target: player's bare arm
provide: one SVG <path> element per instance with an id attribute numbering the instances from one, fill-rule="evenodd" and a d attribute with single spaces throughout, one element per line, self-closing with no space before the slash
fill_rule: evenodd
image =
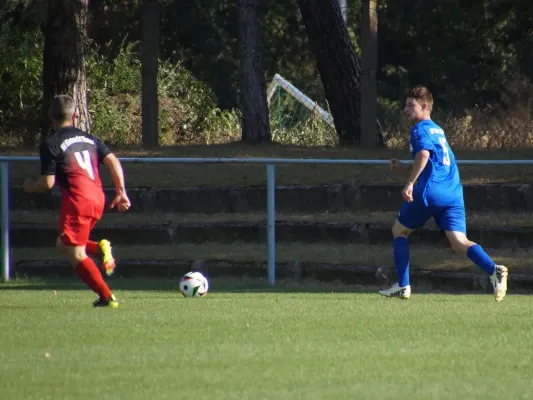
<path id="1" fill-rule="evenodd" d="M 416 153 L 414 163 L 410 175 L 406 184 L 402 190 L 402 196 L 406 201 L 411 202 L 413 201 L 413 188 L 414 184 L 426 166 L 428 162 L 430 155 L 429 150 L 422 150 Z"/>
<path id="2" fill-rule="evenodd" d="M 39 158 L 40 156 L 41 170 L 41 176 L 36 180 L 28 178 L 24 181 L 23 186 L 24 190 L 29 193 L 44 192 L 51 190 L 56 182 L 56 159 L 52 154 L 49 146 L 47 142 L 41 143 Z"/>
<path id="3" fill-rule="evenodd" d="M 127 211 L 130 208 L 131 204 L 126 192 L 124 175 L 122 166 L 119 160 L 114 154 L 110 153 L 103 159 L 103 163 L 109 168 L 115 188 L 116 192 L 115 198 L 112 200 L 111 208 L 117 207 L 118 211 L 121 212 Z"/>
<path id="4" fill-rule="evenodd" d="M 40 192 L 45 192 L 51 190 L 55 183 L 55 175 L 42 175 L 36 180 L 30 179 L 32 178 L 27 178 L 24 182 L 23 187 L 25 191 L 29 193 Z"/>

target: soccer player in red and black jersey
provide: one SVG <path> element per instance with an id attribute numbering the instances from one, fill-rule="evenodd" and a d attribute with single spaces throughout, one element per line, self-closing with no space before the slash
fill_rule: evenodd
<path id="1" fill-rule="evenodd" d="M 24 191 L 29 192 L 42 192 L 52 189 L 57 179 L 61 192 L 61 204 L 59 222 L 59 235 L 56 242 L 57 249 L 67 258 L 82 281 L 91 289 L 99 295 L 99 299 L 92 304 L 96 307 L 118 307 L 118 301 L 111 292 L 94 261 L 87 254 L 102 257 L 102 263 L 108 276 L 114 272 L 115 262 L 111 252 L 110 242 L 104 239 L 98 242 L 89 240 L 90 232 L 103 215 L 105 201 L 105 196 L 99 174 L 99 164 L 103 163 L 109 168 L 116 191 L 111 207 L 121 212 L 128 210 L 131 204 L 126 193 L 123 170 L 120 162 L 110 150 L 97 138 L 74 127 L 74 122 L 77 117 L 74 99 L 68 95 L 58 95 L 51 101 L 50 112 L 55 132 L 44 141 L 40 149 L 41 177 L 35 181 L 28 179 L 24 182 Z"/>

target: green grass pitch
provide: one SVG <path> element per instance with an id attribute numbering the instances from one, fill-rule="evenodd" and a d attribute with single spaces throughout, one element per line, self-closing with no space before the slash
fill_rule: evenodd
<path id="1" fill-rule="evenodd" d="M 234 290 L 222 290 L 214 281 L 207 298 L 182 299 L 174 281 L 137 283 L 117 280 L 111 283 L 122 305 L 117 309 L 92 309 L 93 294 L 80 285 L 59 282 L 0 284 L 0 399 L 52 399 L 375 399 L 533 399 L 533 297 L 509 294 L 503 304 L 486 295 L 416 294 L 408 301 L 381 298 L 373 292 L 336 290 L 327 287 L 304 290 L 295 286 L 271 290 L 252 285 Z"/>

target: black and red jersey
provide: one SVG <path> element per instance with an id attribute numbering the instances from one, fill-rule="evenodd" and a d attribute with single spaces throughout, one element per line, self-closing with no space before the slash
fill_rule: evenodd
<path id="1" fill-rule="evenodd" d="M 59 128 L 43 142 L 40 149 L 41 175 L 55 175 L 56 180 L 60 187 L 62 198 L 61 207 L 63 212 L 92 217 L 101 217 L 105 202 L 105 197 L 99 173 L 99 166 L 107 155 L 111 153 L 107 146 L 97 138 L 72 126 Z"/>

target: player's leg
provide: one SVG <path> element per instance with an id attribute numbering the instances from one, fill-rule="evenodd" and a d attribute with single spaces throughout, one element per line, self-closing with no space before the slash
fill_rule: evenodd
<path id="1" fill-rule="evenodd" d="M 401 208 L 397 218 L 392 228 L 393 242 L 393 254 L 398 282 L 394 283 L 389 289 L 378 291 L 381 295 L 389 297 L 398 297 L 404 299 L 409 299 L 411 292 L 409 272 L 410 255 L 408 238 L 412 231 L 423 226 L 429 217 L 426 207 L 422 207 L 415 203 L 409 203 L 405 202 Z"/>
<path id="2" fill-rule="evenodd" d="M 110 241 L 106 240 L 107 239 L 103 239 L 98 242 L 98 246 L 102 255 L 102 263 L 105 271 L 108 276 L 112 275 L 116 266 L 115 260 L 112 254 L 112 249 Z"/>
<path id="3" fill-rule="evenodd" d="M 93 256 L 100 257 L 102 258 L 102 263 L 104 270 L 108 276 L 112 275 L 116 266 L 115 260 L 112 254 L 112 249 L 110 241 L 103 239 L 98 242 L 89 240 L 88 240 L 86 245 L 86 249 L 87 253 Z M 96 218 L 92 221 L 90 229 L 91 231 L 99 220 L 99 218 Z"/>
<path id="4" fill-rule="evenodd" d="M 103 239 L 98 242 L 89 240 L 87 243 L 86 248 L 87 254 L 98 257 L 102 259 L 102 263 L 105 271 L 108 276 L 113 274 L 116 264 L 115 260 L 112 254 L 112 249 L 110 240 Z"/>
<path id="5" fill-rule="evenodd" d="M 492 285 L 493 285 L 496 301 L 501 302 L 504 298 L 507 291 L 507 284 L 508 270 L 505 266 L 496 264 L 492 259 L 484 250 L 481 245 L 478 244 L 469 240 L 464 232 L 456 231 L 446 231 L 446 235 L 448 238 L 452 247 L 456 253 L 465 255 L 476 265 L 488 274 Z"/>
<path id="6" fill-rule="evenodd" d="M 435 219 L 439 227 L 444 230 L 453 250 L 459 254 L 465 255 L 477 266 L 488 274 L 492 283 L 497 301 L 502 301 L 506 295 L 508 270 L 505 266 L 497 265 L 492 259 L 484 250 L 482 246 L 468 239 L 466 233 L 466 220 L 464 206 L 462 206 L 444 208 Z"/>
<path id="7" fill-rule="evenodd" d="M 118 303 L 115 297 L 104 280 L 97 266 L 92 259 L 87 256 L 86 251 L 86 244 L 90 232 L 91 224 L 91 219 L 69 215 L 60 216 L 61 233 L 57 240 L 56 244 L 59 250 L 66 258 L 73 267 L 80 279 L 92 290 L 99 295 L 99 299 L 92 304 L 96 307 L 107 306 L 113 307 L 117 307 Z"/>
<path id="8" fill-rule="evenodd" d="M 98 242 L 90 240 L 89 239 L 86 245 L 86 253 L 89 255 L 98 257 L 102 257 L 102 254 L 99 247 Z"/>

